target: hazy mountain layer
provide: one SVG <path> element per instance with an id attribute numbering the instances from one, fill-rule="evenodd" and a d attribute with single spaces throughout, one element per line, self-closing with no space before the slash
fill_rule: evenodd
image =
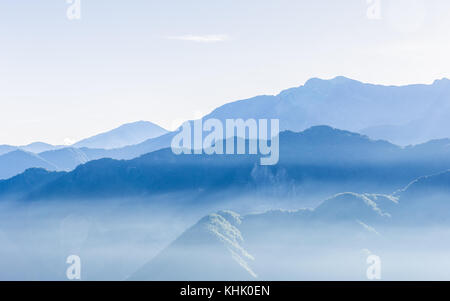
<path id="1" fill-rule="evenodd" d="M 331 80 L 311 79 L 302 86 L 286 90 L 275 96 L 259 96 L 226 104 L 214 110 L 202 119 L 214 118 L 224 121 L 229 118 L 234 119 L 280 119 L 281 130 L 301 131 L 313 126 L 326 125 L 354 132 L 360 132 L 372 138 L 386 140 L 398 145 L 420 144 L 435 139 L 450 138 L 447 128 L 450 128 L 450 80 L 444 79 L 436 81 L 431 85 L 387 86 L 368 84 L 342 77 L 337 77 Z M 169 147 L 175 133 L 167 131 L 152 123 L 143 121 L 124 125 L 116 129 L 83 140 L 74 144 L 70 148 L 81 148 L 77 153 L 63 151 L 46 153 L 45 160 L 56 166 L 56 170 L 69 171 L 88 161 L 104 158 L 123 159 L 129 160 L 153 151 Z M 43 167 L 28 160 L 16 163 L 22 168 L 11 166 L 0 167 L 10 170 L 5 175 L 14 175 L 23 172 L 23 168 Z M 62 147 L 35 143 L 21 149 L 35 153 L 60 149 Z M 0 145 L 0 156 L 18 147 Z"/>
<path id="2" fill-rule="evenodd" d="M 110 159 L 103 159 L 89 162 L 68 173 L 60 173 L 58 178 L 44 186 L 38 188 L 31 186 L 23 190 L 22 199 L 38 199 L 61 198 L 70 199 L 83 198 L 140 197 L 176 191 L 203 191 L 206 199 L 210 193 L 226 192 L 261 195 L 296 199 L 300 197 L 319 199 L 342 191 L 391 193 L 419 177 L 443 171 L 450 168 L 449 149 L 444 141 L 435 141 L 414 147 L 402 148 L 384 141 L 375 141 L 358 134 L 323 126 L 312 128 L 300 133 L 284 132 L 280 134 L 280 160 L 277 166 L 260 166 L 258 155 L 174 155 L 170 149 L 160 150 L 129 161 L 118 161 Z M 1 198 L 8 196 L 8 185 L 14 186 L 16 178 L 0 182 L 4 189 Z"/>
<path id="3" fill-rule="evenodd" d="M 85 147 L 88 148 L 113 149 L 141 143 L 149 139 L 155 138 L 167 133 L 168 131 L 153 123 L 146 121 L 138 121 L 140 122 L 129 123 L 112 130 L 80 141 L 72 145 L 72 147 L 81 148 Z"/>
<path id="4" fill-rule="evenodd" d="M 313 210 L 283 211 L 278 210 L 242 216 L 231 211 L 223 211 L 207 216 L 185 232 L 157 256 L 131 276 L 131 280 L 324 280 L 341 279 L 366 280 L 367 259 L 370 254 L 379 256 L 383 269 L 383 279 L 440 279 L 450 265 L 441 261 L 443 255 L 450 250 L 450 244 L 444 242 L 449 239 L 450 219 L 448 215 L 450 195 L 450 171 L 441 174 L 418 179 L 394 196 L 369 194 L 341 193 L 325 201 Z M 417 256 L 415 262 L 407 259 L 412 256 Z"/>
<path id="5" fill-rule="evenodd" d="M 331 80 L 311 79 L 302 86 L 286 90 L 275 96 L 260 96 L 227 104 L 216 109 L 204 118 L 216 118 L 223 120 L 230 118 L 256 119 L 265 118 L 279 118 L 282 130 L 300 131 L 315 125 L 326 125 L 354 132 L 362 132 L 374 138 L 386 140 L 396 144 L 403 145 L 423 143 L 429 140 L 450 137 L 448 132 L 450 112 L 450 80 L 446 79 L 438 80 L 431 85 L 385 86 L 364 83 L 343 77 L 337 77 Z"/>

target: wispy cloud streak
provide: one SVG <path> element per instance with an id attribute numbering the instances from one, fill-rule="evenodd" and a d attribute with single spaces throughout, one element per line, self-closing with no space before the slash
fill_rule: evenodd
<path id="1" fill-rule="evenodd" d="M 229 40 L 229 36 L 224 34 L 216 34 L 214 35 L 188 35 L 176 36 L 168 37 L 168 39 L 173 40 L 189 41 L 194 42 L 205 43 L 209 43 L 222 42 L 228 40 Z"/>

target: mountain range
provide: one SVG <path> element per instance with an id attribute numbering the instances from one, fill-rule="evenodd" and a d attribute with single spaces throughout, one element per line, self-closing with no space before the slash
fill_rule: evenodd
<path id="1" fill-rule="evenodd" d="M 0 156 L 16 150 L 22 150 L 28 152 L 35 153 L 35 154 L 51 150 L 54 150 L 65 147 L 63 146 L 56 146 L 41 142 L 35 142 L 30 144 L 22 146 L 0 145 Z"/>
<path id="2" fill-rule="evenodd" d="M 149 139 L 155 138 L 167 133 L 168 131 L 153 123 L 146 121 L 139 121 L 137 122 L 125 124 L 113 130 L 88 138 L 82 140 L 72 145 L 72 147 L 77 148 L 107 149 L 113 149 L 141 143 Z"/>
<path id="3" fill-rule="evenodd" d="M 55 146 L 39 142 L 24 146 L 17 147 L 6 145 L 0 146 L 0 179 L 6 179 L 21 173 L 30 168 L 44 168 L 50 171 L 70 171 L 79 165 L 98 158 L 110 157 L 120 159 L 130 159 L 153 150 L 149 147 L 141 152 L 133 152 L 133 149 L 140 149 L 140 143 L 156 138 L 169 132 L 150 122 L 140 121 L 134 123 L 126 124 L 110 131 L 80 141 L 70 146 Z"/>
<path id="4" fill-rule="evenodd" d="M 156 151 L 131 160 L 101 159 L 87 162 L 70 172 L 53 172 L 30 169 L 23 174 L 0 182 L 0 199 L 10 198 L 11 193 L 24 200 L 49 199 L 93 199 L 141 197 L 177 191 L 196 192 L 201 191 L 207 198 L 213 193 L 232 191 L 239 191 L 244 194 L 261 194 L 266 196 L 297 198 L 301 196 L 305 198 L 320 198 L 343 191 L 389 193 L 424 175 L 434 174 L 450 168 L 449 140 L 432 141 L 428 143 L 404 148 L 380 140 L 376 141 L 362 135 L 325 126 L 317 126 L 299 133 L 287 131 L 280 133 L 280 162 L 275 166 L 259 166 L 258 155 L 175 155 L 170 148 Z M 24 184 L 24 174 L 28 181 L 33 178 L 31 186 Z M 21 196 L 15 195 L 20 186 Z M 46 185 L 35 185 L 42 182 Z M 53 180 L 46 182 L 49 177 Z"/>
<path id="5" fill-rule="evenodd" d="M 260 155 L 175 155 L 170 147 L 172 139 L 180 131 L 168 132 L 153 124 L 143 122 L 127 125 L 65 147 L 36 143 L 24 147 L 0 146 L 0 209 L 3 216 L 0 230 L 2 270 L 39 280 L 45 270 L 48 278 L 63 277 L 64 263 L 56 254 L 77 254 L 81 252 L 89 279 L 102 279 L 115 273 L 121 280 L 126 274 L 137 280 L 320 280 L 365 279 L 366 257 L 375 252 L 383 257 L 383 271 L 399 273 L 401 280 L 416 274 L 423 280 L 428 270 L 448 277 L 448 250 L 450 182 L 450 140 L 447 136 L 450 80 L 437 80 L 432 85 L 386 86 L 366 84 L 342 77 L 329 80 L 311 79 L 302 86 L 284 91 L 275 96 L 260 96 L 223 105 L 204 117 L 220 119 L 279 118 L 281 127 L 278 165 L 260 166 Z M 74 248 L 60 250 L 61 228 L 80 235 Z M 33 277 L 29 267 L 20 268 L 22 258 L 31 258 L 37 276 Z M 69 242 L 73 235 L 61 235 Z"/>
<path id="6" fill-rule="evenodd" d="M 421 144 L 431 140 L 449 138 L 447 131 L 450 126 L 450 79 L 437 80 L 430 85 L 387 86 L 368 84 L 343 77 L 337 77 L 328 81 L 315 78 L 309 80 L 302 86 L 286 90 L 274 96 L 259 96 L 226 104 L 206 115 L 202 119 L 215 118 L 223 121 L 228 118 L 280 119 L 280 129 L 297 132 L 319 125 L 325 125 L 365 135 L 376 140 L 385 140 L 401 146 Z M 106 133 L 82 140 L 68 147 L 55 146 L 39 143 L 21 147 L 4 145 L 0 147 L 0 156 L 17 149 L 37 154 L 38 158 L 31 158 L 32 154 L 17 154 L 0 162 L 11 162 L 6 165 L 0 165 L 0 179 L 6 179 L 22 172 L 27 168 L 42 167 L 58 171 L 69 171 L 86 162 L 102 158 L 122 159 L 129 160 L 160 149 L 167 148 L 176 132 L 168 132 L 155 124 L 143 121 L 125 125 Z"/>
<path id="7" fill-rule="evenodd" d="M 345 130 L 366 134 L 375 139 L 383 139 L 399 145 L 405 145 L 423 143 L 430 140 L 450 137 L 448 132 L 450 112 L 450 79 L 437 80 L 431 85 L 384 86 L 364 83 L 340 76 L 330 80 L 324 80 L 316 78 L 310 79 L 302 86 L 285 90 L 275 96 L 260 96 L 227 104 L 218 108 L 204 118 L 216 118 L 222 120 L 229 118 L 257 119 L 266 118 L 279 118 L 281 130 L 301 131 L 313 126 L 326 125 Z"/>
<path id="8" fill-rule="evenodd" d="M 304 209 L 292 211 L 274 210 L 262 213 L 243 215 L 230 211 L 222 211 L 206 216 L 186 231 L 156 256 L 130 276 L 129 280 L 227 280 L 274 280 L 349 279 L 364 280 L 365 259 L 374 249 L 383 255 L 384 268 L 388 269 L 400 262 L 395 251 L 404 252 L 421 250 L 418 246 L 423 240 L 422 235 L 430 235 L 439 228 L 449 227 L 450 170 L 436 175 L 423 177 L 414 181 L 395 195 L 340 193 L 324 201 L 314 209 Z M 443 267 L 441 262 L 433 262 L 429 257 L 426 268 L 436 268 L 435 273 Z M 442 245 L 435 241 L 432 249 L 442 252 Z M 408 269 L 404 267 L 402 278 L 410 278 Z M 439 232 L 438 240 L 447 237 L 445 232 Z M 420 273 L 419 265 L 414 265 L 415 272 Z M 411 231 L 415 234 L 410 238 Z"/>

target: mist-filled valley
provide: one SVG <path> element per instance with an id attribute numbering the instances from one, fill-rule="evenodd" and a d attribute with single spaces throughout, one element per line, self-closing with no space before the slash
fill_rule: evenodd
<path id="1" fill-rule="evenodd" d="M 301 208 L 301 199 L 296 204 L 271 197 L 223 198 L 218 195 L 201 205 L 193 205 L 200 195 L 192 191 L 160 195 L 145 199 L 111 200 L 58 200 L 34 202 L 2 202 L 0 222 L 0 280 L 66 280 L 67 255 L 75 254 L 81 258 L 83 280 L 367 280 L 368 259 L 372 254 L 381 260 L 382 280 L 447 280 L 450 267 L 448 257 L 450 232 L 449 203 L 450 195 L 446 189 L 449 173 L 421 179 L 391 195 L 343 193 L 318 202 L 316 207 L 292 210 L 294 206 Z"/>

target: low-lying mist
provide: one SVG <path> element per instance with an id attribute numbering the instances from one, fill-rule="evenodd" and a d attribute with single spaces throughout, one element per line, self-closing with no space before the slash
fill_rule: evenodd
<path id="1" fill-rule="evenodd" d="M 429 190 L 419 190 L 422 181 L 396 196 L 348 193 L 332 196 L 333 189 L 318 190 L 316 195 L 303 199 L 293 186 L 273 185 L 268 190 L 260 189 L 248 194 L 246 189 L 213 193 L 197 190 L 130 199 L 100 200 L 58 200 L 31 202 L 0 202 L 0 280 L 67 280 L 67 256 L 76 255 L 81 258 L 81 280 L 350 280 L 367 280 L 368 259 L 372 254 L 381 260 L 381 280 L 448 280 L 450 268 L 450 223 L 447 214 L 448 193 L 428 195 Z M 317 182 L 310 186 L 317 188 Z"/>

